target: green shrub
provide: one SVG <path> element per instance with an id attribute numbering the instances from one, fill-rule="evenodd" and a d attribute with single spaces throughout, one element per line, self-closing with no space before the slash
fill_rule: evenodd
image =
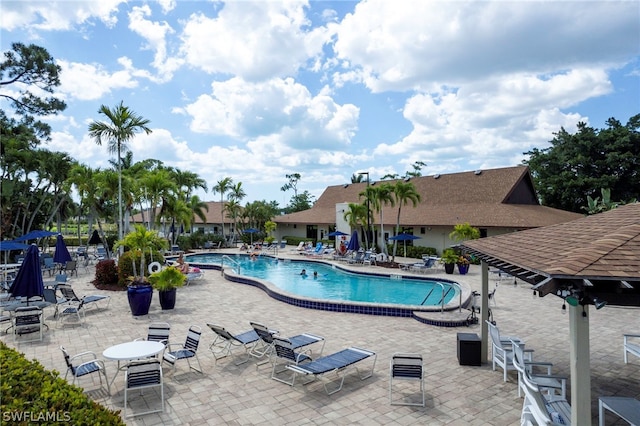
<path id="1" fill-rule="evenodd" d="M 82 388 L 71 385 L 65 380 L 61 378 L 57 371 L 47 371 L 37 360 L 29 361 L 22 354 L 0 342 L 0 392 L 2 396 L 0 404 L 1 424 L 32 424 L 36 423 L 49 424 L 58 423 L 96 425 L 125 425 L 117 411 L 110 410 L 94 401 L 84 394 Z"/>
<path id="2" fill-rule="evenodd" d="M 118 269 L 114 260 L 112 259 L 107 259 L 99 262 L 96 266 L 96 274 L 94 283 L 97 285 L 107 285 L 114 284 L 118 282 Z"/>

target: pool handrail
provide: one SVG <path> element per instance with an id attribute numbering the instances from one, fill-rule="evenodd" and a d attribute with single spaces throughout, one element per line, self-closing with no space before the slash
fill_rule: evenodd
<path id="1" fill-rule="evenodd" d="M 223 255 L 222 257 L 221 264 L 221 270 L 223 274 L 224 272 L 224 260 L 226 259 L 233 265 L 232 268 L 235 266 L 236 270 L 236 272 L 239 276 L 241 273 L 241 264 L 236 260 L 227 255 Z"/>
<path id="2" fill-rule="evenodd" d="M 459 299 L 459 312 L 461 312 L 462 302 L 462 291 L 461 287 L 459 283 L 455 282 L 448 283 L 450 286 L 445 294 L 445 287 L 443 283 L 439 282 L 433 283 L 441 286 L 443 295 L 440 302 L 441 306 L 441 314 L 445 313 L 444 312 L 444 303 L 446 296 L 449 292 L 453 286 L 458 287 Z M 425 301 L 426 301 L 433 291 L 433 287 L 431 290 L 422 302 L 421 305 L 424 305 Z"/>

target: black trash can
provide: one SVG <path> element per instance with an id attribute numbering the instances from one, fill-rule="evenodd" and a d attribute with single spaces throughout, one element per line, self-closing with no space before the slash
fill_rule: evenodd
<path id="1" fill-rule="evenodd" d="M 476 333 L 457 333 L 457 355 L 460 365 L 479 366 L 481 365 L 481 339 Z"/>

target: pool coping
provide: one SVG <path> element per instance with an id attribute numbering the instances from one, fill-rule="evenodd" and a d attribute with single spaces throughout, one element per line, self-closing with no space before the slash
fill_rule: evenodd
<path id="1" fill-rule="evenodd" d="M 436 281 L 458 285 L 462 297 L 454 298 L 442 308 L 441 306 L 426 306 L 359 302 L 309 298 L 284 291 L 267 280 L 243 275 L 235 273 L 230 267 L 225 267 L 224 262 L 220 265 L 201 263 L 190 261 L 190 265 L 201 269 L 220 270 L 224 278 L 232 282 L 253 286 L 262 290 L 273 299 L 292 305 L 309 309 L 383 316 L 406 317 L 411 317 L 426 324 L 448 327 L 467 325 L 466 321 L 459 318 L 432 320 L 419 315 L 420 313 L 433 312 L 450 312 L 460 309 L 460 299 L 463 306 L 467 303 L 471 295 L 471 291 L 468 285 L 459 282 L 438 277 Z M 341 270 L 345 272 L 377 277 L 390 278 L 396 276 L 403 280 L 424 281 L 430 278 L 397 273 L 381 273 L 369 271 L 360 271 L 323 259 L 295 259 L 262 254 L 262 256 L 271 258 L 286 262 L 308 262 L 321 263 Z M 233 254 L 229 256 L 249 256 L 242 254 Z"/>

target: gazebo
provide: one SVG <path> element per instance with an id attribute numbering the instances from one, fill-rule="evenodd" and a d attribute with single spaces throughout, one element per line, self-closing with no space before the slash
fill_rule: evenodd
<path id="1" fill-rule="evenodd" d="M 464 242 L 461 248 L 482 259 L 482 311 L 486 317 L 488 310 L 488 267 L 492 266 L 508 273 L 532 285 L 532 291 L 540 297 L 549 295 L 558 297 L 568 306 L 569 326 L 572 424 L 591 425 L 591 375 L 583 373 L 590 370 L 589 315 L 590 306 L 599 309 L 612 305 L 640 307 L 640 203 L 633 203 L 602 213 L 560 224 Z M 487 326 L 483 317 L 482 326 L 482 359 L 487 360 Z"/>

